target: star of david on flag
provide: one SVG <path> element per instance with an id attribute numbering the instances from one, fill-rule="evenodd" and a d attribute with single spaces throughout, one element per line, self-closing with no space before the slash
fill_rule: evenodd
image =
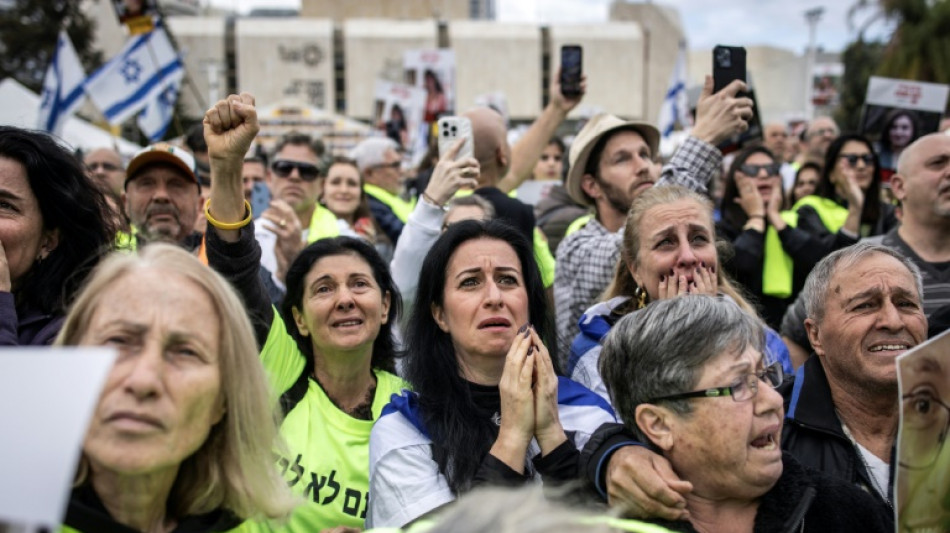
<path id="1" fill-rule="evenodd" d="M 176 94 L 184 73 L 184 65 L 161 24 L 157 24 L 154 30 L 130 39 L 121 52 L 89 77 L 85 84 L 85 92 L 100 110 L 110 124 L 119 124 L 148 107 L 145 113 L 151 113 L 151 107 L 157 104 L 157 99 L 174 85 Z M 149 120 L 155 119 L 151 114 Z"/>

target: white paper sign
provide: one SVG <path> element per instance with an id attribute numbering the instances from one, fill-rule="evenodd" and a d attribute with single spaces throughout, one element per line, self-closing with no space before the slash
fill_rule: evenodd
<path id="1" fill-rule="evenodd" d="M 877 77 L 871 77 L 869 82 L 866 100 L 866 104 L 940 113 L 944 111 L 950 90 L 950 86 L 941 84 Z"/>
<path id="2" fill-rule="evenodd" d="M 17 524 L 54 526 L 62 521 L 86 430 L 107 375 L 114 363 L 115 350 L 98 347 L 37 348 L 13 348 L 0 350 L 0 483 L 0 521 Z"/>

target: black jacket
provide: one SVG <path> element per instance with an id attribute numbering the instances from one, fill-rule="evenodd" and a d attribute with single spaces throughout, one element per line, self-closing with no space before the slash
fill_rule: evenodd
<path id="1" fill-rule="evenodd" d="M 804 466 L 827 474 L 856 486 L 871 494 L 883 512 L 893 521 L 893 508 L 873 488 L 873 483 L 858 450 L 845 434 L 835 412 L 829 385 L 819 358 L 812 355 L 795 375 L 778 388 L 785 401 L 785 418 L 783 426 L 782 447 Z M 618 448 L 629 445 L 638 445 L 634 436 L 625 430 L 621 424 L 603 424 L 590 439 L 581 454 L 581 465 L 587 480 L 592 483 L 601 496 L 606 499 L 606 485 L 604 475 L 611 454 Z M 887 493 L 893 493 L 893 468 Z"/>
<path id="2" fill-rule="evenodd" d="M 890 509 L 890 504 L 879 495 L 874 486 L 860 453 L 845 433 L 835 411 L 829 385 L 820 358 L 813 355 L 800 367 L 793 380 L 788 380 L 778 389 L 785 399 L 786 412 L 782 440 L 783 449 L 790 452 L 804 465 L 857 485 L 874 496 L 881 506 Z M 892 493 L 894 469 L 892 469 L 887 493 Z M 891 465 L 895 464 L 893 451 Z"/>
<path id="3" fill-rule="evenodd" d="M 73 489 L 63 524 L 82 533 L 137 533 L 137 530 L 116 522 L 106 509 L 96 493 L 89 484 Z M 210 533 L 227 532 L 241 525 L 242 521 L 230 511 L 219 509 L 206 514 L 186 517 L 179 519 L 172 533 Z"/>
<path id="4" fill-rule="evenodd" d="M 856 533 L 877 532 L 883 533 L 892 531 L 892 521 L 876 503 L 872 497 L 839 479 L 804 467 L 787 452 L 783 456 L 783 473 L 774 487 L 760 499 L 753 530 L 757 533 L 814 532 Z M 695 532 L 693 525 L 687 522 L 654 521 L 656 523 L 674 531 Z"/>

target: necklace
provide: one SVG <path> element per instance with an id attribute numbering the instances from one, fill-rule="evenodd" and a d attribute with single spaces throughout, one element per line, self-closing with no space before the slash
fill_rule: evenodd
<path id="1" fill-rule="evenodd" d="M 842 429 L 852 444 L 855 452 L 863 465 L 868 476 L 871 481 L 872 487 L 885 501 L 889 507 L 893 510 L 893 505 L 888 491 L 881 485 L 869 464 L 856 440 L 845 423 L 841 422 Z"/>

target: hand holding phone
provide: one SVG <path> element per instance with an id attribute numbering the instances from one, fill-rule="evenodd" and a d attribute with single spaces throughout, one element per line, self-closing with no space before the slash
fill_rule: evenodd
<path id="1" fill-rule="evenodd" d="M 559 81 L 562 95 L 568 98 L 574 98 L 581 95 L 581 84 L 583 72 L 582 67 L 582 48 L 578 45 L 565 45 L 561 47 L 560 76 Z"/>

